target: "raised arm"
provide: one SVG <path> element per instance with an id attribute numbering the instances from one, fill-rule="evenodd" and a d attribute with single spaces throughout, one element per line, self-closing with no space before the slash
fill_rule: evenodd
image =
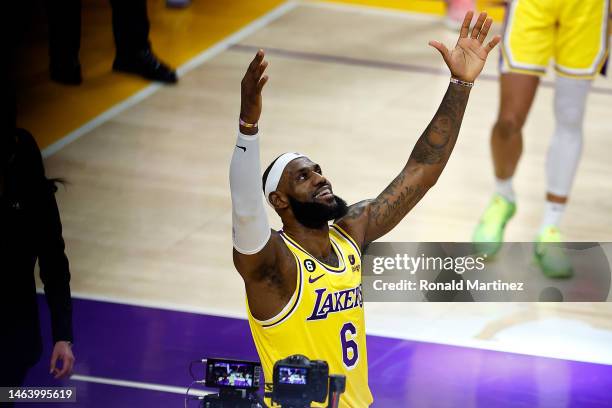
<path id="1" fill-rule="evenodd" d="M 364 246 L 384 235 L 394 228 L 436 182 L 444 168 L 456 143 L 472 84 L 483 68 L 488 54 L 501 39 L 498 35 L 483 47 L 484 42 L 493 20 L 487 18 L 486 13 L 481 13 L 469 37 L 469 26 L 474 13 L 468 12 L 465 17 L 457 44 L 451 53 L 441 42 L 431 41 L 429 44 L 440 52 L 451 73 L 451 82 L 435 115 L 415 145 L 404 168 L 395 178 L 375 199 L 362 201 L 350 207 L 348 214 L 337 222 Z"/>
<path id="2" fill-rule="evenodd" d="M 238 271 L 247 282 L 255 277 L 257 273 L 276 263 L 276 254 L 280 238 L 271 231 L 264 206 L 262 190 L 258 127 L 257 125 L 262 111 L 262 90 L 269 77 L 263 74 L 268 64 L 264 59 L 263 51 L 259 50 L 249 66 L 241 82 L 241 104 L 239 126 L 239 130 L 230 165 L 230 186 L 232 202 L 232 219 L 233 257 L 234 263 Z"/>

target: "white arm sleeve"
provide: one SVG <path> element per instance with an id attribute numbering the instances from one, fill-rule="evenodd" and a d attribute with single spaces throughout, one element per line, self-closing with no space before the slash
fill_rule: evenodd
<path id="1" fill-rule="evenodd" d="M 271 235 L 270 228 L 264 206 L 261 175 L 259 140 L 258 135 L 249 136 L 239 133 L 231 160 L 230 169 L 230 185 L 232 204 L 232 224 L 233 246 L 239 253 L 251 255 L 261 251 L 268 241 Z"/>

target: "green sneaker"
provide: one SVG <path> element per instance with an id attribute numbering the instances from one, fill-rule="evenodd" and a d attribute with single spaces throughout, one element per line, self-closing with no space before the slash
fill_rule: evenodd
<path id="1" fill-rule="evenodd" d="M 503 243 L 503 236 L 506 223 L 512 218 L 516 211 L 516 204 L 508 200 L 499 194 L 495 194 L 480 220 L 473 234 L 472 241 L 475 249 L 477 253 L 489 257 L 493 257 L 500 249 Z"/>
<path id="2" fill-rule="evenodd" d="M 570 278 L 573 274 L 573 268 L 569 259 L 564 250 L 562 243 L 562 237 L 558 228 L 554 226 L 549 226 L 544 228 L 536 239 L 534 250 L 534 259 L 546 277 L 553 278 Z"/>

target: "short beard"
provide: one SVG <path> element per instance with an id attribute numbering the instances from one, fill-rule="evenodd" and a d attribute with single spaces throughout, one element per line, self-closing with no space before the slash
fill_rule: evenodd
<path id="1" fill-rule="evenodd" d="M 319 229 L 328 224 L 328 221 L 338 219 L 344 216 L 348 211 L 348 207 L 346 202 L 338 196 L 334 195 L 334 203 L 330 205 L 317 202 L 301 202 L 289 196 L 289 200 L 293 213 L 297 221 L 305 227 L 312 229 Z"/>

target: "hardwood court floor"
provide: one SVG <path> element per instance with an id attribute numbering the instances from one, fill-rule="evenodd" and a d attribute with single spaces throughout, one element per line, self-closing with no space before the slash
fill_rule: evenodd
<path id="1" fill-rule="evenodd" d="M 70 185 L 58 193 L 73 276 L 73 291 L 90 297 L 107 298 L 231 316 L 245 317 L 243 286 L 231 263 L 231 212 L 228 181 L 228 166 L 235 139 L 240 80 L 257 47 L 268 50 L 270 81 L 265 90 L 261 127 L 262 163 L 267 163 L 282 151 L 300 150 L 319 162 L 338 194 L 350 202 L 377 195 L 403 166 L 414 144 L 436 109 L 448 84 L 448 73 L 436 51 L 426 45 L 430 38 L 453 42 L 457 35 L 446 31 L 436 17 L 316 3 L 296 3 L 294 8 L 186 74 L 178 87 L 165 87 L 82 136 L 46 160 L 49 176 L 68 178 Z M 610 304 L 366 304 L 370 333 L 612 364 L 608 349 L 612 336 Z M 385 240 L 394 241 L 467 241 L 480 214 L 489 199 L 493 185 L 488 139 L 497 109 L 498 93 L 496 55 L 492 55 L 470 98 L 458 145 L 441 179 L 416 208 Z M 585 127 L 585 147 L 572 198 L 562 226 L 569 241 L 612 241 L 612 195 L 607 176 L 612 173 L 609 109 L 612 92 L 612 81 L 598 78 L 590 97 Z M 543 207 L 545 154 L 552 127 L 552 90 L 548 81 L 540 89 L 525 131 L 525 151 L 516 180 L 519 210 L 506 232 L 509 240 L 530 241 L 535 235 Z M 573 344 L 550 346 L 562 335 Z M 276 216 L 269 212 L 274 227 L 280 227 Z"/>

